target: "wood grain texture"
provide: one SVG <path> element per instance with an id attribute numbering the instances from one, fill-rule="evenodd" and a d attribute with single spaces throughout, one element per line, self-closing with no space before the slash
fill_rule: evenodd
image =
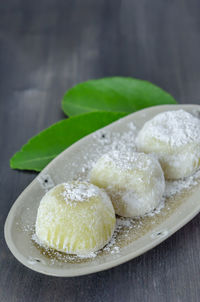
<path id="1" fill-rule="evenodd" d="M 32 136 L 41 130 L 64 117 L 60 108 L 60 101 L 65 91 L 74 84 L 89 79 L 113 75 L 132 76 L 152 81 L 168 91 L 181 103 L 200 103 L 200 20 L 199 16 L 200 4 L 198 0 L 184 0 L 180 1 L 166 0 L 139 0 L 39 0 L 32 1 L 24 0 L 2 0 L 0 4 L 0 70 L 1 74 L 0 87 L 0 157 L 1 161 L 0 182 L 0 302 L 68 301 L 107 302 L 113 301 L 120 302 L 128 301 L 149 302 L 188 302 L 199 301 L 200 289 L 200 215 L 170 238 L 160 245 L 147 253 L 125 264 L 104 272 L 75 278 L 57 278 L 40 275 L 22 266 L 11 254 L 5 244 L 3 233 L 3 227 L 8 211 L 16 198 L 36 175 L 32 173 L 11 171 L 9 167 L 9 158 L 17 150 Z"/>

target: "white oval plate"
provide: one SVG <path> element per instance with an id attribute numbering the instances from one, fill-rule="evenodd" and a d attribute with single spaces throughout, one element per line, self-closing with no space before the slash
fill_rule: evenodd
<path id="1" fill-rule="evenodd" d="M 14 203 L 8 215 L 5 225 L 5 237 L 8 247 L 16 258 L 23 264 L 31 269 L 44 274 L 63 277 L 83 275 L 100 271 L 113 267 L 132 259 L 151 249 L 160 243 L 179 229 L 194 217 L 200 210 L 200 204 L 199 200 L 200 192 L 200 186 L 196 185 L 193 189 L 176 197 L 173 203 L 171 201 L 171 210 L 167 212 L 167 210 L 154 221 L 149 217 L 145 223 L 143 228 L 136 230 L 133 228 L 130 232 L 126 233 L 127 229 L 121 231 L 120 240 L 117 247 L 114 245 L 110 250 L 99 253 L 95 258 L 69 261 L 59 256 L 59 259 L 43 254 L 41 250 L 34 244 L 32 239 L 34 223 L 35 223 L 38 206 L 41 199 L 47 190 L 60 183 L 77 178 L 77 176 L 83 174 L 83 167 L 89 159 L 84 155 L 89 152 L 91 159 L 94 159 L 95 151 L 102 146 L 99 140 L 95 142 L 95 137 L 104 130 L 105 134 L 114 132 L 118 132 L 123 135 L 132 121 L 139 130 L 145 122 L 161 112 L 172 110 L 183 109 L 191 113 L 200 112 L 200 106 L 196 105 L 168 105 L 153 107 L 136 112 L 98 131 L 94 134 L 89 135 L 71 146 L 54 159 L 34 180 L 24 191 Z"/>

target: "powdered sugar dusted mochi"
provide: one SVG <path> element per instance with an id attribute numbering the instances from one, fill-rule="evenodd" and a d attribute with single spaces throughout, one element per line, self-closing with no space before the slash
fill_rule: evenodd
<path id="1" fill-rule="evenodd" d="M 200 167 L 200 120 L 184 110 L 179 110 L 175 111 L 170 111 L 159 114 L 149 121 L 145 123 L 143 127 L 138 134 L 136 139 L 136 143 L 138 150 L 147 153 L 154 153 L 158 157 L 167 179 L 178 179 L 186 177 L 194 173 Z"/>
<path id="2" fill-rule="evenodd" d="M 63 252 L 72 254 L 85 255 L 98 250 L 105 246 L 110 240 L 113 234 L 116 222 L 115 213 L 109 197 L 104 191 L 93 185 L 86 182 L 71 182 L 58 185 L 45 194 L 40 203 L 38 210 L 36 222 L 36 234 L 40 243 L 46 246 Z"/>
<path id="3" fill-rule="evenodd" d="M 110 196 L 116 213 L 121 216 L 132 217 L 142 216 L 155 209 L 160 204 L 165 188 L 165 183 L 163 171 L 157 159 L 150 155 L 130 151 L 126 152 L 113 151 L 104 155 L 97 161 L 90 174 L 90 179 L 93 184 L 105 189 Z"/>

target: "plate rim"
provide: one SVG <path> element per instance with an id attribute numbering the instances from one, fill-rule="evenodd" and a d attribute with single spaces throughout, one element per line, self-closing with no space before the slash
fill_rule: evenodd
<path id="1" fill-rule="evenodd" d="M 130 114 L 86 136 L 85 136 L 67 148 L 63 151 L 55 158 L 38 174 L 22 192 L 14 202 L 10 209 L 4 224 L 4 235 L 6 243 L 10 251 L 17 260 L 25 266 L 30 269 L 36 272 L 41 273 L 45 275 L 57 277 L 72 277 L 85 275 L 94 273 L 106 270 L 114 267 L 124 263 L 133 259 L 149 251 L 161 243 L 172 235 L 180 229 L 195 217 L 199 213 L 200 209 L 200 204 L 198 211 L 195 207 L 194 211 L 189 212 L 187 216 L 182 220 L 171 228 L 167 235 L 155 239 L 150 243 L 140 248 L 137 252 L 133 251 L 127 254 L 128 255 L 123 255 L 110 261 L 92 266 L 76 268 L 76 270 L 68 269 L 61 269 L 55 273 L 48 265 L 46 270 L 39 262 L 33 265 L 29 264 L 26 258 L 19 252 L 14 243 L 11 237 L 12 217 L 14 215 L 15 211 L 20 205 L 21 197 L 28 192 L 37 181 L 38 176 L 55 163 L 58 158 L 62 157 L 65 152 L 82 143 L 82 140 L 103 129 L 105 129 L 111 125 L 129 117 L 134 115 L 136 113 L 150 110 L 154 108 L 169 108 L 166 110 L 170 110 L 170 108 L 174 108 L 174 110 L 192 108 L 196 109 L 200 109 L 200 105 L 196 104 L 170 104 L 168 105 L 164 105 L 154 106 L 148 107 Z"/>

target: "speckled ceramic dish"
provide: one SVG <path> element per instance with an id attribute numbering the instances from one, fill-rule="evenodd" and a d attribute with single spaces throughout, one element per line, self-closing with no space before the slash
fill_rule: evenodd
<path id="1" fill-rule="evenodd" d="M 41 199 L 47 190 L 60 183 L 80 177 L 84 179 L 84 175 L 88 172 L 84 165 L 89 161 L 95 158 L 96 150 L 101 150 L 102 143 L 99 139 L 95 140 L 99 133 L 102 134 L 102 139 L 110 133 L 114 132 L 123 136 L 132 121 L 138 130 L 145 122 L 159 113 L 164 111 L 182 109 L 197 115 L 200 110 L 200 106 L 196 105 L 171 105 L 153 107 L 136 112 L 106 127 L 99 131 L 84 138 L 79 141 L 66 150 L 50 163 L 21 194 L 12 207 L 5 223 L 5 236 L 8 247 L 16 258 L 23 264 L 31 269 L 44 274 L 63 277 L 83 275 L 100 271 L 113 267 L 132 259 L 156 246 L 179 229 L 194 217 L 200 210 L 200 204 L 199 200 L 200 192 L 200 181 L 197 179 L 194 185 L 190 189 L 185 190 L 166 201 L 165 206 L 159 213 L 139 220 L 121 222 L 114 243 L 98 253 L 96 257 L 84 259 L 52 251 L 47 251 L 41 248 L 33 241 L 34 227 L 38 206 Z"/>

